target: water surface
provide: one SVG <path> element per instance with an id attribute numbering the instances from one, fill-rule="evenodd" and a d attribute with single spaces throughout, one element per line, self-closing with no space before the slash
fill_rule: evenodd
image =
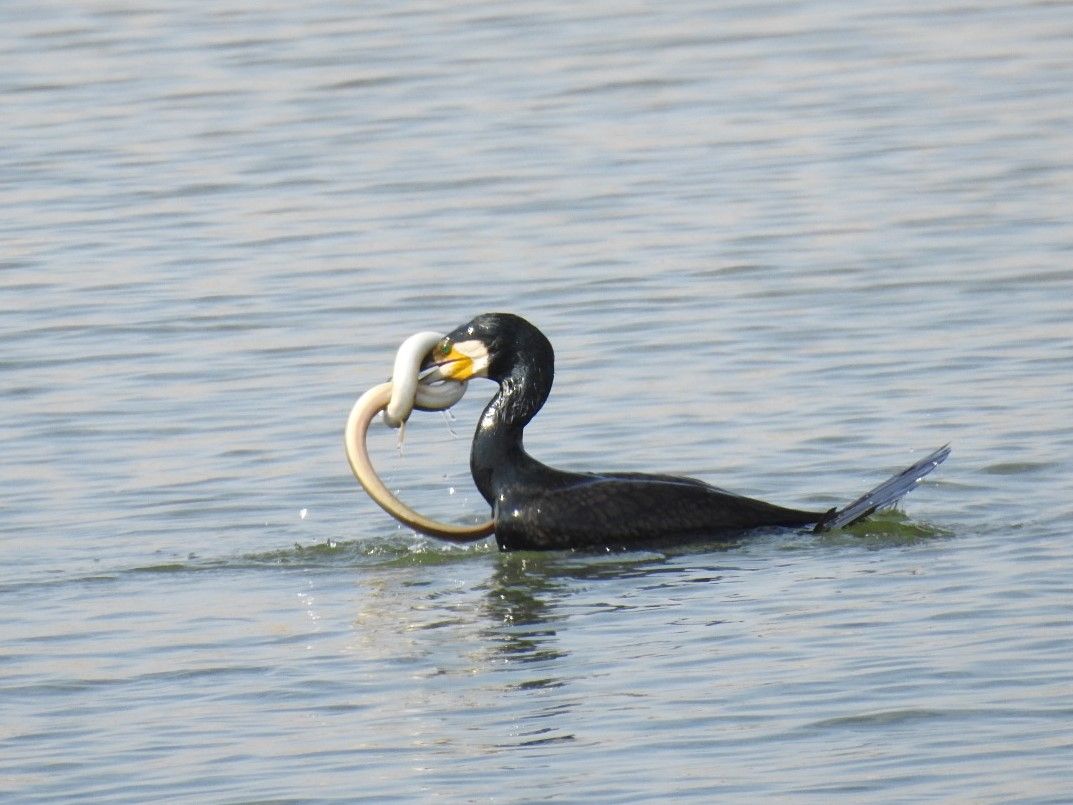
<path id="1" fill-rule="evenodd" d="M 1070 501 L 1073 322 L 1073 9 L 1060 4 L 675 4 L 263 4 L 230 0 L 212 5 L 6 3 L 0 13 L 0 289 L 0 422 L 5 442 L 0 464 L 0 793 L 15 801 L 275 800 L 644 801 L 686 799 L 1063 801 L 1071 790 L 1073 696 Z M 836 506 L 947 440 L 955 454 L 895 512 L 842 535 L 769 534 L 738 546 L 613 554 L 500 555 L 489 542 L 462 550 L 421 538 L 392 523 L 354 484 L 341 451 L 341 425 L 356 395 L 387 376 L 395 346 L 417 329 L 447 330 L 493 308 L 525 314 L 553 339 L 558 371 L 553 397 L 526 435 L 535 456 L 568 469 L 667 470 L 793 506 Z M 401 455 L 384 429 L 369 440 L 388 483 L 422 512 L 463 520 L 487 515 L 467 473 L 468 434 L 491 387 L 474 382 L 452 421 L 415 415 Z"/>

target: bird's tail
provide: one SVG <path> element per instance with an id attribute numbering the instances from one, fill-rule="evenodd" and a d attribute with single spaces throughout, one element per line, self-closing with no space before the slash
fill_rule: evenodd
<path id="1" fill-rule="evenodd" d="M 866 517 L 880 509 L 894 504 L 914 488 L 917 483 L 947 458 L 951 450 L 949 445 L 945 445 L 908 468 L 897 474 L 841 509 L 832 509 L 815 525 L 814 532 L 818 533 L 850 525 Z"/>

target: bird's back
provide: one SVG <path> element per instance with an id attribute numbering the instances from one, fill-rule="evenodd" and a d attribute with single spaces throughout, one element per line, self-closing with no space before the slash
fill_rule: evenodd
<path id="1" fill-rule="evenodd" d="M 586 474 L 562 474 L 554 485 L 518 484 L 504 490 L 495 505 L 496 541 L 506 549 L 539 549 L 581 547 L 628 547 L 682 542 L 704 538 L 732 539 L 745 531 L 766 526 L 799 526 L 817 522 L 819 513 L 788 509 L 718 489 L 696 479 L 636 473 Z"/>

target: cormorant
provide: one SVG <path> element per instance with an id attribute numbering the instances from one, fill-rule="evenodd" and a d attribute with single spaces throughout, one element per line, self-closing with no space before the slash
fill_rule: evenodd
<path id="1" fill-rule="evenodd" d="M 471 453 L 471 473 L 479 491 L 493 509 L 495 539 L 502 550 L 530 550 L 599 547 L 630 548 L 711 539 L 733 540 L 757 528 L 814 526 L 816 532 L 846 526 L 898 500 L 950 453 L 946 445 L 844 508 L 821 512 L 787 508 L 729 492 L 692 478 L 658 474 L 566 472 L 546 466 L 529 455 L 523 447 L 523 430 L 548 399 L 554 376 L 554 352 L 549 340 L 531 323 L 513 314 L 488 312 L 448 333 L 433 349 L 422 364 L 445 379 L 462 380 L 482 376 L 499 383 L 499 390 L 483 411 L 474 436 Z"/>

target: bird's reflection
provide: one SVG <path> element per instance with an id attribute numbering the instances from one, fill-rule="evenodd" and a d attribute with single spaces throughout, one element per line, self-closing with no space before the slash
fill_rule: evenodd
<path id="1" fill-rule="evenodd" d="M 567 656 L 557 643 L 556 625 L 567 616 L 558 610 L 565 583 L 552 571 L 544 557 L 502 553 L 498 558 L 480 607 L 490 623 L 481 631 L 490 650 L 500 658 L 515 663 L 531 663 L 551 661 Z"/>
<path id="2" fill-rule="evenodd" d="M 531 553 L 522 552 L 499 554 L 482 601 L 482 609 L 489 622 L 482 633 L 499 657 L 518 664 L 553 660 L 568 655 L 557 639 L 557 630 L 570 617 L 571 601 L 578 582 L 646 575 L 657 572 L 665 557 L 657 554 L 639 554 Z"/>
<path id="3" fill-rule="evenodd" d="M 593 674 L 593 662 L 584 653 L 599 647 L 583 637 L 610 612 L 646 606 L 644 590 L 678 584 L 699 572 L 696 563 L 684 566 L 667 553 L 511 553 L 450 551 L 420 557 L 407 554 L 361 576 L 350 650 L 362 660 L 369 680 L 384 679 L 383 670 L 407 669 L 409 682 L 400 688 L 386 688 L 400 695 L 398 708 L 422 716 L 409 724 L 409 740 L 426 745 L 441 745 L 444 726 L 460 713 L 481 714 L 480 727 L 469 736 L 476 751 L 492 751 L 584 740 L 577 732 L 577 713 L 591 704 L 591 691 L 582 683 Z"/>

